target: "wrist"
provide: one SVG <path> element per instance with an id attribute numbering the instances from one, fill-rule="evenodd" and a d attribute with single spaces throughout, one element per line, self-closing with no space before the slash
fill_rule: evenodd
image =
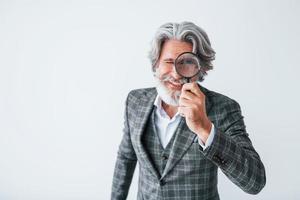
<path id="1" fill-rule="evenodd" d="M 196 133 L 201 140 L 205 143 L 210 134 L 212 127 L 212 123 L 208 120 L 203 127 L 199 128 L 196 132 Z"/>

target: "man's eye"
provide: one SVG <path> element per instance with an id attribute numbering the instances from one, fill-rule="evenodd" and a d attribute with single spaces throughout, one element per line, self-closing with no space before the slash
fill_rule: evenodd
<path id="1" fill-rule="evenodd" d="M 169 64 L 173 64 L 173 62 L 171 61 L 165 61 L 165 63 Z"/>

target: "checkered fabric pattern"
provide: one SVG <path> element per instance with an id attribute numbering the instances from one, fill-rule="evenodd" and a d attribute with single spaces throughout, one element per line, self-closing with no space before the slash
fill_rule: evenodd
<path id="1" fill-rule="evenodd" d="M 175 200 L 215 200 L 219 199 L 217 188 L 217 170 L 219 167 L 229 179 L 244 191 L 251 194 L 256 194 L 264 187 L 266 180 L 264 167 L 248 136 L 239 104 L 235 101 L 221 94 L 209 90 L 200 86 L 201 91 L 206 95 L 205 101 L 207 114 L 209 118 L 215 126 L 216 134 L 212 143 L 207 149 L 203 150 L 197 141 L 197 137 L 187 126 L 183 117 L 177 129 L 177 133 L 166 165 L 162 174 L 157 171 L 142 141 L 142 137 L 145 133 L 145 129 L 153 108 L 153 103 L 157 94 L 156 89 L 152 88 L 134 90 L 130 92 L 126 101 L 126 105 L 123 137 L 119 149 L 113 178 L 111 200 L 117 200 L 126 199 L 137 161 L 139 164 L 139 180 L 137 200 L 158 200 L 162 199 Z"/>
<path id="2" fill-rule="evenodd" d="M 162 175 L 170 155 L 171 149 L 173 145 L 176 134 L 179 131 L 176 131 L 167 145 L 164 149 L 157 134 L 155 123 L 155 111 L 156 107 L 154 107 L 151 116 L 148 121 L 143 135 L 142 138 L 142 143 L 145 148 L 146 152 L 148 155 L 155 169 L 156 169 L 160 176 Z"/>

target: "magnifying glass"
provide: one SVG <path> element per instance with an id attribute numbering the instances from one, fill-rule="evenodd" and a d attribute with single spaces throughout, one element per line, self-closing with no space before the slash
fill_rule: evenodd
<path id="1" fill-rule="evenodd" d="M 197 55 L 191 52 L 183 52 L 176 58 L 175 63 L 175 69 L 178 74 L 186 79 L 189 84 L 190 80 L 190 79 L 197 75 L 200 71 L 201 68 L 200 61 Z"/>

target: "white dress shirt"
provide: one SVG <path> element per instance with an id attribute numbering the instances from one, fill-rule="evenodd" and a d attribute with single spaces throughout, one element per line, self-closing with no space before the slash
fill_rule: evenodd
<path id="1" fill-rule="evenodd" d="M 175 132 L 180 122 L 180 117 L 181 117 L 178 112 L 171 118 L 169 117 L 165 111 L 162 106 L 162 102 L 161 98 L 157 95 L 156 100 L 155 98 L 154 105 L 156 106 L 155 119 L 155 124 L 161 144 L 162 144 L 163 148 L 166 148 L 167 145 L 171 139 Z M 198 142 L 204 150 L 211 145 L 212 142 L 215 134 L 215 129 L 213 123 L 212 125 L 211 131 L 209 135 L 209 136 L 204 144 L 202 140 L 198 136 Z"/>

